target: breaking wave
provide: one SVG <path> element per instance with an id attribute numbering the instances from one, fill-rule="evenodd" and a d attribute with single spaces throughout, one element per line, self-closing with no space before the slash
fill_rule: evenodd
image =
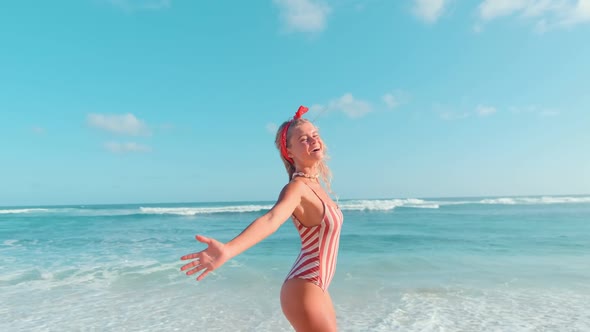
<path id="1" fill-rule="evenodd" d="M 266 211 L 272 208 L 272 203 L 265 204 L 223 203 L 213 203 L 209 206 L 200 202 L 197 207 L 187 203 L 187 206 L 155 206 L 125 205 L 60 207 L 50 208 L 46 207 L 40 208 L 0 208 L 0 215 L 31 215 L 35 216 L 49 214 L 98 217 L 103 216 L 162 215 L 193 216 L 204 214 L 229 213 L 244 213 Z M 339 206 L 342 210 L 359 211 L 387 211 L 399 208 L 437 209 L 443 206 L 464 205 L 538 205 L 561 204 L 590 204 L 590 196 L 543 196 L 541 197 L 507 197 L 485 198 L 443 199 L 418 199 L 414 198 L 400 199 L 380 199 L 346 200 L 339 201 Z"/>

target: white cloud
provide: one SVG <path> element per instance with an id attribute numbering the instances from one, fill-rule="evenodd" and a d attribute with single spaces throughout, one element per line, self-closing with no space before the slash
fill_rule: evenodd
<path id="1" fill-rule="evenodd" d="M 521 114 L 530 113 L 534 113 L 538 112 L 538 108 L 535 106 L 517 107 L 514 106 L 509 108 L 509 109 L 512 113 Z"/>
<path id="2" fill-rule="evenodd" d="M 500 16 L 510 15 L 519 10 L 523 9 L 528 1 L 529 0 L 484 0 L 479 6 L 479 16 L 484 20 L 490 20 Z"/>
<path id="3" fill-rule="evenodd" d="M 539 115 L 542 117 L 549 117 L 556 116 L 560 114 L 559 111 L 553 110 L 549 110 L 549 109 L 547 110 L 543 110 L 539 112 Z"/>
<path id="4" fill-rule="evenodd" d="M 270 133 L 274 135 L 275 133 L 276 135 L 279 126 L 277 124 L 273 123 L 268 123 L 266 126 L 266 130 Z"/>
<path id="5" fill-rule="evenodd" d="M 444 105 L 439 104 L 435 104 L 433 107 L 434 112 L 437 113 L 440 118 L 446 120 L 459 120 L 468 118 L 476 115 L 482 117 L 489 116 L 497 112 L 497 110 L 495 107 L 483 105 L 479 105 L 474 108 L 462 106 L 456 107 L 451 107 Z"/>
<path id="6" fill-rule="evenodd" d="M 366 6 L 366 4 L 364 3 L 359 3 L 354 6 L 355 10 L 360 11 L 361 11 L 365 10 Z"/>
<path id="7" fill-rule="evenodd" d="M 550 29 L 568 26 L 590 21 L 590 0 L 485 0 L 480 3 L 478 10 L 478 16 L 482 22 L 487 22 L 502 17 L 516 15 L 526 20 L 532 20 L 537 31 L 543 32 Z"/>
<path id="8" fill-rule="evenodd" d="M 561 0 L 557 1 L 553 0 L 539 0 L 535 1 L 530 1 L 526 4 L 522 10 L 522 15 L 525 17 L 538 17 L 553 12 L 558 12 L 566 8 L 567 3 Z"/>
<path id="9" fill-rule="evenodd" d="M 442 119 L 447 120 L 452 120 L 463 119 L 468 117 L 471 115 L 467 112 L 451 111 L 439 111 L 437 112 Z"/>
<path id="10" fill-rule="evenodd" d="M 392 109 L 398 107 L 403 104 L 407 103 L 409 99 L 409 94 L 401 90 L 395 90 L 397 91 L 389 92 L 387 93 L 382 96 L 382 100 L 385 104 L 387 108 Z"/>
<path id="11" fill-rule="evenodd" d="M 88 114 L 87 119 L 88 124 L 94 127 L 107 131 L 115 133 L 135 136 L 142 135 L 149 135 L 150 132 L 144 122 L 138 119 L 132 114 L 128 113 L 128 114 L 119 115 L 109 114 Z"/>
<path id="12" fill-rule="evenodd" d="M 479 105 L 476 109 L 476 113 L 480 115 L 481 116 L 487 116 L 496 113 L 496 108 L 489 106 Z"/>
<path id="13" fill-rule="evenodd" d="M 130 11 L 139 10 L 158 10 L 170 7 L 172 0 L 106 0 L 110 3 L 115 6 L 124 10 Z"/>
<path id="14" fill-rule="evenodd" d="M 531 106 L 519 107 L 510 107 L 509 109 L 512 113 L 519 114 L 529 114 L 536 115 L 542 117 L 556 116 L 560 114 L 561 113 L 557 110 L 548 108 L 541 108 L 535 105 L 529 105 Z"/>
<path id="15" fill-rule="evenodd" d="M 176 126 L 174 124 L 170 123 L 166 123 L 159 125 L 157 128 L 162 131 L 171 131 L 176 129 Z"/>
<path id="16" fill-rule="evenodd" d="M 45 132 L 46 132 L 44 128 L 37 126 L 35 126 L 31 128 L 31 130 L 34 134 L 41 135 L 45 134 Z"/>
<path id="17" fill-rule="evenodd" d="M 413 9 L 414 14 L 418 17 L 424 21 L 428 23 L 435 23 L 438 19 L 443 13 L 446 5 L 448 4 L 449 0 L 413 0 L 414 4 Z"/>
<path id="18" fill-rule="evenodd" d="M 392 109 L 398 106 L 399 105 L 399 101 L 397 99 L 393 94 L 389 93 L 386 93 L 382 98 L 383 102 L 385 103 L 388 108 Z"/>
<path id="19" fill-rule="evenodd" d="M 494 114 L 498 112 L 497 108 L 492 106 L 482 105 L 480 104 L 470 111 L 464 111 L 465 107 L 452 108 L 441 104 L 433 104 L 433 110 L 441 119 L 448 120 L 458 120 L 468 118 L 474 116 L 486 117 Z M 514 114 L 519 114 L 531 116 L 536 116 L 544 118 L 557 116 L 561 113 L 558 110 L 550 108 L 541 108 L 534 105 L 521 107 L 508 107 L 506 110 Z"/>
<path id="20" fill-rule="evenodd" d="M 116 153 L 142 152 L 147 152 L 152 151 L 150 147 L 133 142 L 120 143 L 118 142 L 108 142 L 103 146 L 111 152 Z"/>
<path id="21" fill-rule="evenodd" d="M 351 93 L 347 93 L 342 96 L 329 102 L 327 106 L 319 105 L 314 105 L 310 107 L 310 111 L 320 114 L 324 112 L 332 112 L 336 111 L 345 113 L 348 117 L 355 118 L 361 117 L 372 111 L 372 107 L 368 102 L 361 100 L 355 99 Z"/>
<path id="22" fill-rule="evenodd" d="M 316 32 L 321 31 L 325 28 L 327 17 L 331 11 L 331 8 L 326 4 L 316 0 L 274 0 L 274 3 L 280 8 L 280 15 L 288 31 L 311 32 Z"/>
<path id="23" fill-rule="evenodd" d="M 567 25 L 571 25 L 588 21 L 590 21 L 590 0 L 579 0 L 575 7 L 569 8 L 566 17 L 562 22 L 562 24 Z"/>

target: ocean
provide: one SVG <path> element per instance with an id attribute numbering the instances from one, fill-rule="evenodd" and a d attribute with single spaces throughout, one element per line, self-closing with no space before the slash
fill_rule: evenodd
<path id="1" fill-rule="evenodd" d="M 200 282 L 180 271 L 182 255 L 204 249 L 193 237 L 198 233 L 226 242 L 272 206 L 272 202 L 227 202 L 223 203 L 200 203 L 11 207 L 0 207 L 0 331 L 292 331 L 280 309 L 279 294 L 281 285 L 296 257 L 300 246 L 298 235 L 290 219 L 267 239 L 229 262 Z M 329 290 L 335 306 L 340 331 L 590 331 L 590 196 L 547 196 L 543 197 L 499 197 L 424 199 L 343 200 L 338 201 L 344 215 L 337 269 Z"/>

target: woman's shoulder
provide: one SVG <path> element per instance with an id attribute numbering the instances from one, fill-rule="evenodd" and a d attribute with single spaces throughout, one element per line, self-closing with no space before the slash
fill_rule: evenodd
<path id="1" fill-rule="evenodd" d="M 288 190 L 293 190 L 300 191 L 305 190 L 306 185 L 303 179 L 299 177 L 295 177 L 288 183 L 283 187 L 283 191 Z"/>
<path id="2" fill-rule="evenodd" d="M 294 201 L 300 201 L 301 197 L 304 196 L 305 188 L 306 187 L 305 183 L 297 179 L 293 179 L 288 183 L 284 186 L 280 193 L 279 197 L 279 201 L 285 201 L 285 200 L 289 201 L 293 200 Z"/>

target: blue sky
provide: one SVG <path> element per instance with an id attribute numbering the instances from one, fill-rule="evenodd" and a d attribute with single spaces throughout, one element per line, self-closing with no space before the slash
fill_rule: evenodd
<path id="1" fill-rule="evenodd" d="M 477 0 L 416 0 L 412 1 L 350 0 L 181 1 L 177 0 L 68 0 L 56 2 L 22 0 L 3 3 L 0 13 L 0 206 L 14 205 L 274 200 L 287 179 L 273 142 L 273 128 L 293 115 L 300 104 L 312 107 L 308 117 L 318 125 L 330 152 L 334 192 L 341 198 L 378 198 L 590 194 L 590 0 Z"/>

